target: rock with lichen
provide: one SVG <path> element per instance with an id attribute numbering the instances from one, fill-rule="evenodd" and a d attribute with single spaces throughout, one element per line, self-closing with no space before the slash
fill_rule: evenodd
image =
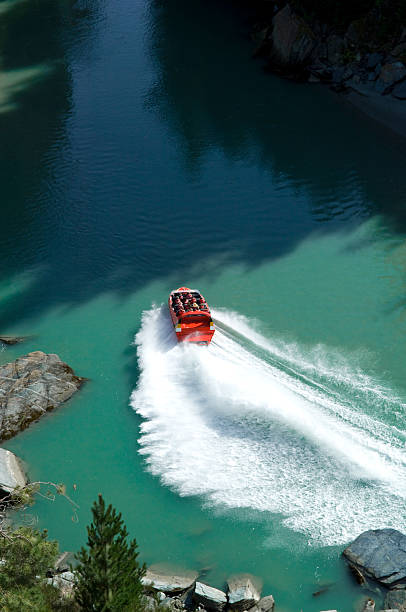
<path id="1" fill-rule="evenodd" d="M 4 440 L 12 437 L 25 428 L 32 422 L 70 398 L 80 387 L 85 379 L 76 375 L 70 366 L 65 363 L 55 354 L 46 354 L 40 351 L 34 351 L 0 367 L 0 440 Z"/>

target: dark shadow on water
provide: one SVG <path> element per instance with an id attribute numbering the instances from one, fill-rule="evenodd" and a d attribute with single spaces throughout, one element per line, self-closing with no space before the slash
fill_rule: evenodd
<path id="1" fill-rule="evenodd" d="M 138 24 L 143 5 L 107 4 L 91 9 L 65 3 L 18 4 L 8 15 L 8 24 L 0 44 L 5 72 L 36 66 L 50 66 L 49 74 L 29 73 L 31 85 L 13 92 L 13 109 L 0 114 L 3 237 L 0 246 L 0 283 L 34 267 L 33 283 L 20 294 L 3 301 L 0 320 L 2 333 L 23 318 L 39 316 L 55 305 L 74 306 L 108 290 L 124 296 L 158 278 L 176 278 L 180 284 L 195 274 L 218 274 L 230 261 L 252 267 L 290 252 L 311 233 L 350 229 L 374 214 L 384 215 L 388 230 L 404 235 L 406 227 L 405 151 L 398 141 L 341 105 L 330 91 L 284 81 L 265 73 L 260 62 L 252 60 L 245 16 L 232 2 L 210 0 L 150 0 L 145 37 L 121 36 L 121 29 L 109 47 L 101 47 L 102 62 L 87 58 L 93 87 L 103 81 L 103 96 L 82 87 L 79 99 L 71 77 L 77 76 L 75 58 L 87 55 L 96 35 L 93 30 L 97 10 L 115 15 L 119 10 L 124 34 L 128 24 Z M 141 95 L 132 71 L 135 62 L 151 83 Z M 73 115 L 87 118 L 78 134 L 68 124 Z M 144 143 L 138 134 L 144 122 L 149 122 Z M 107 40 L 111 30 L 100 28 L 96 36 Z M 124 74 L 125 90 L 116 89 L 121 70 Z M 112 154 L 106 132 L 116 137 Z"/>
<path id="2" fill-rule="evenodd" d="M 325 88 L 286 81 L 265 72 L 262 63 L 251 58 L 254 43 L 243 40 L 247 32 L 246 13 L 232 2 L 211 0 L 191 3 L 181 0 L 168 3 L 161 0 L 153 2 L 155 25 L 151 42 L 151 52 L 160 75 L 148 101 L 168 122 L 185 144 L 185 162 L 191 171 L 204 164 L 205 152 L 210 148 L 219 148 L 232 160 L 250 160 L 271 174 L 274 186 L 282 188 L 288 181 L 298 193 L 303 191 L 311 197 L 311 212 L 315 220 L 323 224 L 336 218 L 360 218 L 374 214 L 387 214 L 400 232 L 406 230 L 405 179 L 406 143 L 341 102 L 334 93 Z"/>

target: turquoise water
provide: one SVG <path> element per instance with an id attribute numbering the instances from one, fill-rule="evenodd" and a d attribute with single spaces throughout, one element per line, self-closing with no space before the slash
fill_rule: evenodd
<path id="1" fill-rule="evenodd" d="M 226 2 L 160 2 L 48 3 L 3 2 L 0 6 L 7 33 L 3 35 L 0 109 L 2 196 L 0 303 L 1 333 L 31 335 L 24 345 L 4 348 L 2 364 L 32 349 L 56 353 L 89 381 L 73 399 L 4 445 L 25 460 L 30 478 L 64 483 L 79 507 L 77 522 L 65 500 L 38 500 L 31 516 L 67 549 L 76 550 L 85 540 L 91 504 L 99 491 L 121 511 L 146 563 L 164 562 L 207 571 L 206 581 L 220 588 L 229 573 L 244 570 L 259 575 L 283 612 L 353 609 L 360 595 L 339 556 L 346 543 L 367 528 L 391 526 L 406 530 L 404 333 L 405 329 L 405 147 L 401 141 L 358 113 L 327 90 L 280 81 L 251 59 L 252 46 L 247 37 L 247 15 Z M 209 350 L 177 347 L 164 305 L 170 290 L 184 284 L 199 288 L 213 308 L 217 330 Z M 331 588 L 317 598 L 311 595 L 325 585 Z"/>

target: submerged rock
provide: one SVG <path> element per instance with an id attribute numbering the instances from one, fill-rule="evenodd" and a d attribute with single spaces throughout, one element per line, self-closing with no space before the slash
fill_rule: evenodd
<path id="1" fill-rule="evenodd" d="M 54 569 L 55 573 L 61 573 L 68 572 L 72 566 L 75 567 L 78 563 L 74 556 L 74 553 L 67 551 L 63 551 L 59 556 L 55 564 Z"/>
<path id="2" fill-rule="evenodd" d="M 4 344 L 11 345 L 12 345 L 23 342 L 25 339 L 24 337 L 12 336 L 0 336 L 0 342 Z"/>
<path id="3" fill-rule="evenodd" d="M 406 589 L 393 589 L 388 592 L 385 598 L 384 605 L 385 609 L 395 609 L 399 612 L 406 612 Z"/>
<path id="4" fill-rule="evenodd" d="M 364 604 L 361 612 L 375 612 L 375 602 L 373 599 L 369 598 L 364 602 Z"/>
<path id="5" fill-rule="evenodd" d="M 18 459 L 11 451 L 1 448 L 0 451 L 0 491 L 6 494 L 10 493 L 17 487 L 23 487 L 27 484 L 27 480 L 22 468 Z"/>
<path id="6" fill-rule="evenodd" d="M 343 555 L 366 575 L 384 585 L 389 587 L 401 581 L 406 579 L 406 536 L 394 529 L 384 529 L 370 530 L 363 533 L 351 544 L 343 551 Z"/>
<path id="7" fill-rule="evenodd" d="M 70 398 L 80 387 L 86 379 L 76 376 L 71 368 L 55 354 L 46 354 L 40 351 L 35 351 L 7 364 L 0 367 L 0 440 L 8 439 L 27 427 L 30 423 Z"/>

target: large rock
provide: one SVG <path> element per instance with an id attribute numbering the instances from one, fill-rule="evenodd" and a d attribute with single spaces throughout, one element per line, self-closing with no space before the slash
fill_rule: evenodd
<path id="1" fill-rule="evenodd" d="M 54 576 L 48 579 L 47 582 L 55 587 L 60 591 L 61 595 L 64 599 L 73 599 L 74 595 L 75 581 L 75 575 L 71 572 L 65 572 L 65 573 Z"/>
<path id="2" fill-rule="evenodd" d="M 363 533 L 349 546 L 344 550 L 343 555 L 366 575 L 376 580 L 387 587 L 406 579 L 406 536 L 394 529 L 387 528 L 367 531 Z"/>
<path id="3" fill-rule="evenodd" d="M 196 582 L 194 594 L 194 599 L 196 603 L 202 605 L 208 611 L 220 611 L 224 610 L 227 602 L 227 598 L 225 593 L 217 589 L 204 584 L 200 582 Z"/>
<path id="4" fill-rule="evenodd" d="M 406 76 L 406 68 L 402 62 L 396 62 L 392 63 L 387 63 L 383 65 L 378 78 L 376 82 L 376 89 L 379 93 L 383 93 L 391 87 L 397 83 L 403 80 Z"/>
<path id="5" fill-rule="evenodd" d="M 55 354 L 46 354 L 40 351 L 36 351 L 28 354 L 12 362 L 0 367 L 0 441 L 11 437 L 28 426 L 31 422 L 68 399 L 77 391 L 85 379 L 75 375 L 72 369 Z"/>
<path id="6" fill-rule="evenodd" d="M 142 580 L 143 586 L 150 586 L 155 590 L 164 592 L 166 594 L 174 594 L 183 592 L 193 587 L 199 574 L 193 571 L 183 571 L 180 573 L 174 573 L 169 569 L 158 565 L 156 566 L 150 566 Z"/>
<path id="7" fill-rule="evenodd" d="M 272 42 L 271 60 L 280 66 L 285 67 L 296 67 L 305 65 L 309 62 L 317 41 L 314 34 L 306 22 L 294 12 L 288 4 L 276 14 L 273 21 L 273 26 L 271 38 Z"/>
<path id="8" fill-rule="evenodd" d="M 406 590 L 402 589 L 393 589 L 388 592 L 385 598 L 384 605 L 385 609 L 395 609 L 401 612 L 406 612 Z"/>
<path id="9" fill-rule="evenodd" d="M 374 82 L 362 82 L 357 74 L 352 77 L 352 78 L 346 81 L 345 85 L 355 91 L 361 95 L 366 97 L 377 96 L 378 94 L 374 86 Z"/>
<path id="10" fill-rule="evenodd" d="M 27 483 L 26 477 L 18 459 L 11 451 L 1 448 L 0 451 L 0 490 L 7 494 L 13 491 L 17 487 L 24 487 Z"/>
<path id="11" fill-rule="evenodd" d="M 234 610 L 247 610 L 251 608 L 260 601 L 260 589 L 257 585 L 259 580 L 249 574 L 240 574 L 231 576 L 227 581 L 228 589 L 228 598 L 230 607 Z"/>
<path id="12" fill-rule="evenodd" d="M 273 612 L 275 603 L 272 595 L 259 599 L 261 600 L 253 607 L 249 609 L 249 612 Z"/>
<path id="13" fill-rule="evenodd" d="M 405 80 L 400 83 L 396 85 L 395 86 L 392 92 L 392 96 L 401 100 L 405 100 L 406 98 L 406 80 Z"/>
<path id="14" fill-rule="evenodd" d="M 383 54 L 376 52 L 374 52 L 368 55 L 366 65 L 369 70 L 373 70 L 376 68 L 378 64 L 382 62 L 383 58 Z"/>

